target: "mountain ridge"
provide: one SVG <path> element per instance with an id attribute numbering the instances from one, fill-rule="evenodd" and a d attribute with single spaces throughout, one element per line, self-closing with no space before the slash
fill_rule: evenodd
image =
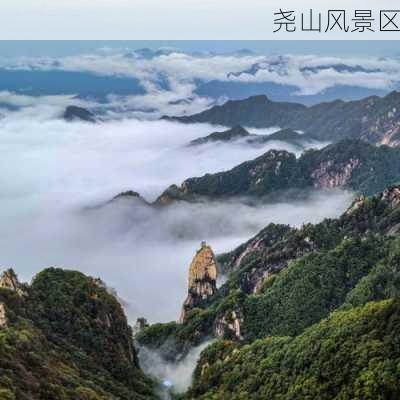
<path id="1" fill-rule="evenodd" d="M 386 144 L 396 147 L 400 145 L 400 92 L 393 91 L 383 97 L 373 96 L 358 100 L 345 102 L 341 100 L 320 103 L 309 107 L 299 103 L 273 102 L 264 95 L 253 96 L 243 100 L 230 100 L 222 105 L 215 106 L 202 112 L 190 116 L 174 117 L 163 117 L 164 119 L 186 123 L 208 123 L 232 127 L 236 125 L 241 125 L 259 128 L 268 128 L 272 127 L 289 128 L 303 131 L 315 139 L 325 141 L 336 141 L 346 138 L 362 139 L 372 144 Z"/>
<path id="2" fill-rule="evenodd" d="M 154 203 L 158 205 L 165 205 L 175 201 L 195 201 L 203 199 L 214 200 L 239 196 L 257 199 L 278 195 L 288 190 L 321 189 L 328 189 L 339 188 L 353 190 L 360 193 L 370 195 L 383 190 L 388 186 L 398 182 L 400 174 L 400 150 L 386 146 L 377 147 L 360 140 L 352 140 L 348 139 L 317 150 L 309 150 L 305 152 L 298 158 L 292 153 L 282 150 L 271 150 L 255 159 L 240 164 L 229 170 L 199 177 L 186 179 L 180 186 L 173 185 L 166 189 Z"/>

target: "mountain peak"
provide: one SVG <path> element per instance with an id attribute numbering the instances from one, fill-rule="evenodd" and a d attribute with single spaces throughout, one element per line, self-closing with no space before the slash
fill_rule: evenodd
<path id="1" fill-rule="evenodd" d="M 64 120 L 69 121 L 67 122 L 77 121 L 81 120 L 82 121 L 94 123 L 96 120 L 94 114 L 88 110 L 82 107 L 80 107 L 73 105 L 71 105 L 66 108 L 64 113 L 63 116 Z"/>
<path id="2" fill-rule="evenodd" d="M 0 288 L 11 290 L 18 293 L 18 294 L 22 294 L 21 284 L 20 283 L 18 279 L 16 274 L 12 268 L 5 270 L 0 277 Z"/>
<path id="3" fill-rule="evenodd" d="M 227 142 L 246 137 L 250 135 L 248 131 L 238 124 L 233 127 L 227 130 L 220 132 L 214 132 L 207 136 L 203 137 L 193 140 L 188 144 L 192 145 L 199 145 L 211 142 Z"/>
<path id="4" fill-rule="evenodd" d="M 264 103 L 268 103 L 272 101 L 264 94 L 259 94 L 261 95 L 256 95 L 248 97 L 248 98 L 244 100 L 247 101 L 251 103 L 257 103 L 261 104 Z"/>

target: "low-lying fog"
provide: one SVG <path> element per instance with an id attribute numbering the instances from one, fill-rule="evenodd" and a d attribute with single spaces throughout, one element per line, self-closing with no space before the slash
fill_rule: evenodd
<path id="1" fill-rule="evenodd" d="M 205 125 L 184 125 L 163 121 L 146 122 L 135 120 L 110 121 L 103 124 L 67 123 L 54 117 L 54 110 L 42 106 L 15 112 L 3 112 L 0 126 L 0 268 L 14 267 L 22 280 L 30 280 L 33 274 L 48 266 L 59 266 L 78 270 L 100 277 L 126 301 L 127 312 L 132 322 L 138 316 L 143 316 L 152 321 L 166 321 L 178 318 L 180 306 L 185 296 L 189 263 L 201 240 L 207 240 L 217 252 L 227 251 L 246 240 L 270 222 L 276 222 L 297 225 L 339 215 L 349 204 L 352 195 L 343 192 L 321 193 L 302 203 L 250 206 L 235 202 L 208 204 L 178 204 L 162 210 L 152 209 L 133 199 L 122 199 L 99 209 L 87 209 L 107 201 L 123 190 L 136 190 L 148 200 L 153 200 L 170 184 L 179 183 L 188 177 L 228 169 L 239 163 L 256 157 L 271 148 L 296 149 L 282 142 L 269 143 L 261 149 L 241 144 L 211 144 L 197 148 L 184 146 L 191 140 L 215 131 L 216 127 Z"/>

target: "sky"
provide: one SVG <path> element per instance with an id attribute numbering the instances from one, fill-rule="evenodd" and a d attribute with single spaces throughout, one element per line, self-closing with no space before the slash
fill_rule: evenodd
<path id="1" fill-rule="evenodd" d="M 323 56 L 372 56 L 376 57 L 383 56 L 400 56 L 400 49 L 397 41 L 383 40 L 374 42 L 353 40 L 342 41 L 338 40 L 323 41 L 261 40 L 115 40 L 83 40 L 73 41 L 67 40 L 63 41 L 43 40 L 32 41 L 28 40 L 0 40 L 0 55 L 4 57 L 26 56 L 45 57 L 50 56 L 55 57 L 68 56 L 93 52 L 101 48 L 127 48 L 136 49 L 147 48 L 156 49 L 164 47 L 169 47 L 191 52 L 195 51 L 206 52 L 227 53 L 243 49 L 247 49 L 264 54 L 313 54 Z"/>

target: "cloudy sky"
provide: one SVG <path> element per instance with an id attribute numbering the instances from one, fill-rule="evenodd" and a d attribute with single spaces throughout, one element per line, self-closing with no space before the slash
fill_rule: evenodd
<path id="1" fill-rule="evenodd" d="M 136 110 L 136 114 L 152 110 L 156 117 L 166 114 L 174 115 L 198 112 L 210 106 L 221 99 L 207 91 L 198 91 L 210 81 L 239 84 L 261 84 L 268 83 L 290 88 L 290 98 L 284 101 L 301 101 L 300 97 L 323 95 L 327 90 L 339 87 L 363 88 L 362 97 L 374 94 L 382 95 L 400 87 L 400 68 L 395 42 L 374 42 L 374 47 L 363 42 L 349 42 L 331 41 L 329 47 L 318 42 L 299 42 L 296 46 L 291 42 L 181 42 L 166 41 L 162 42 L 119 42 L 0 42 L 0 97 L 2 102 L 15 101 L 12 90 L 24 95 L 43 95 L 54 94 L 54 87 L 65 84 L 59 91 L 63 94 L 76 95 L 90 79 L 96 78 L 96 85 L 103 82 L 123 88 L 123 93 L 113 92 L 114 86 L 106 87 L 108 106 L 126 110 Z M 44 89 L 35 87 L 37 82 L 43 82 L 43 75 L 37 76 L 39 72 L 55 77 Z M 79 84 L 72 84 L 73 74 L 88 73 Z M 29 76 L 14 75 L 18 71 L 30 72 Z M 53 72 L 62 72 L 70 75 L 54 76 Z M 147 45 L 151 50 L 137 51 Z M 242 49 L 251 50 L 245 53 L 237 51 Z M 318 97 L 319 102 L 327 99 Z M 280 49 L 276 43 L 283 43 Z M 103 81 L 111 78 L 115 81 Z"/>
<path id="2" fill-rule="evenodd" d="M 337 0 L 333 3 L 313 0 L 306 5 L 298 0 L 289 0 L 285 2 L 274 0 L 203 0 L 199 1 L 183 0 L 68 0 L 3 0 L 1 4 L 0 21 L 0 38 L 5 39 L 181 39 L 269 39 L 273 38 L 288 39 L 287 37 L 272 34 L 273 13 L 281 7 L 298 11 L 306 11 L 311 8 L 324 11 L 330 8 L 351 10 L 358 9 L 369 9 L 377 11 L 381 9 L 398 9 L 398 1 L 392 0 L 375 1 L 369 0 Z M 398 39 L 398 33 L 362 35 L 363 39 Z M 306 39 L 337 39 L 337 34 L 333 32 L 328 36 L 306 35 Z M 300 34 L 289 39 L 302 38 Z M 361 39 L 354 33 L 351 38 Z M 348 34 L 339 37 L 348 38 Z"/>

